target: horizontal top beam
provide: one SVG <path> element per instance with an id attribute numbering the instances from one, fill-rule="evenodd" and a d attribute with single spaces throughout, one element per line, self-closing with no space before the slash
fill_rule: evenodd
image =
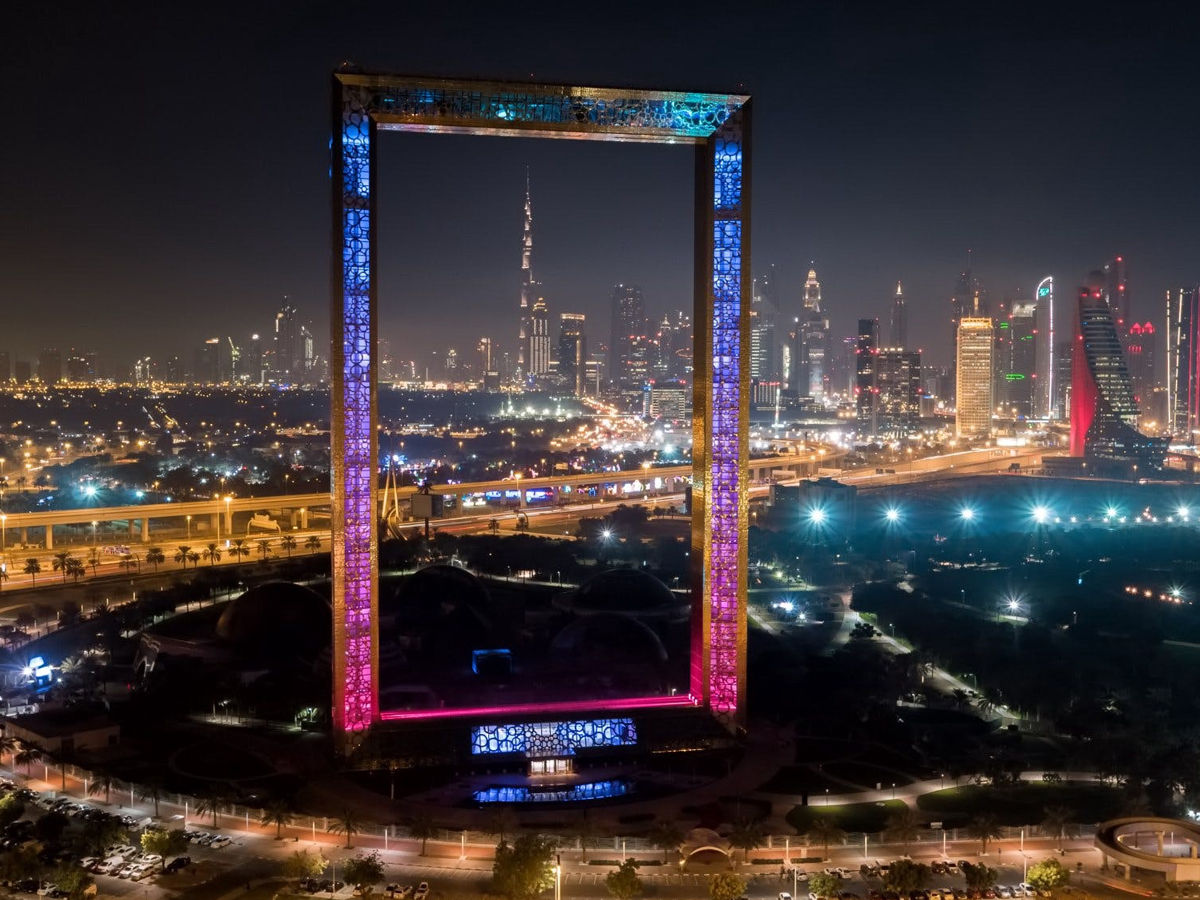
<path id="1" fill-rule="evenodd" d="M 750 99 L 747 95 L 652 91 L 634 89 L 431 78 L 390 74 L 338 72 L 334 77 L 381 129 L 395 130 L 478 133 L 666 143 L 703 143 Z"/>

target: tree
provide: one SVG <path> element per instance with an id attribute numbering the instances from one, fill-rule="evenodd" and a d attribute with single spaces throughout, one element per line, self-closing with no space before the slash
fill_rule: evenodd
<path id="1" fill-rule="evenodd" d="M 883 835 L 886 840 L 901 843 L 907 854 L 911 841 L 915 839 L 920 829 L 919 817 L 913 809 L 907 806 L 888 815 Z"/>
<path id="2" fill-rule="evenodd" d="M 239 561 L 244 557 L 250 555 L 251 551 L 249 547 L 245 546 L 245 539 L 238 538 L 231 541 L 227 549 L 228 552 L 235 562 Z"/>
<path id="3" fill-rule="evenodd" d="M 275 800 L 266 808 L 260 821 L 263 826 L 274 826 L 276 830 L 276 840 L 282 840 L 282 828 L 290 824 L 293 817 L 291 806 L 287 802 L 280 800 Z"/>
<path id="4" fill-rule="evenodd" d="M 47 813 L 34 823 L 33 834 L 40 842 L 53 843 L 57 842 L 71 822 L 67 816 L 57 811 L 52 811 Z"/>
<path id="5" fill-rule="evenodd" d="M 196 815 L 203 816 L 211 814 L 212 818 L 212 826 L 214 829 L 218 828 L 218 815 L 220 811 L 221 804 L 218 798 L 212 797 L 201 797 L 197 799 L 195 807 Z"/>
<path id="6" fill-rule="evenodd" d="M 330 833 L 337 834 L 344 834 L 346 839 L 345 847 L 348 849 L 352 847 L 352 840 L 354 836 L 362 831 L 363 823 L 351 808 L 346 808 L 340 817 L 336 818 L 329 826 Z"/>
<path id="7" fill-rule="evenodd" d="M 120 567 L 128 572 L 138 569 L 140 565 L 139 561 L 135 558 L 133 554 L 123 554 L 118 563 Z"/>
<path id="8" fill-rule="evenodd" d="M 980 814 L 971 819 L 967 827 L 968 835 L 981 841 L 980 855 L 986 854 L 988 842 L 993 839 L 1001 836 L 1001 832 L 995 816 L 990 814 Z"/>
<path id="9" fill-rule="evenodd" d="M 307 849 L 295 852 L 284 861 L 283 868 L 284 877 L 297 880 L 319 877 L 329 865 L 328 859 L 319 854 L 312 854 Z"/>
<path id="10" fill-rule="evenodd" d="M 98 566 L 100 562 L 100 555 L 98 550 L 94 547 L 89 550 L 87 563 L 92 569 L 93 575 L 94 577 L 97 573 Z"/>
<path id="11" fill-rule="evenodd" d="M 384 867 L 378 852 L 374 851 L 368 854 L 359 853 L 354 857 L 343 862 L 346 882 L 354 886 L 360 895 L 367 895 L 371 887 L 383 879 L 384 875 Z"/>
<path id="12" fill-rule="evenodd" d="M 685 838 L 683 830 L 676 822 L 669 820 L 661 820 L 654 825 L 649 834 L 649 839 L 653 846 L 663 851 L 663 863 L 667 864 L 669 855 L 672 851 L 678 852 Z"/>
<path id="13" fill-rule="evenodd" d="M 203 557 L 210 565 L 214 565 L 221 560 L 222 551 L 219 546 L 215 543 L 209 543 L 203 552 Z"/>
<path id="14" fill-rule="evenodd" d="M 842 842 L 845 837 L 845 833 L 832 818 L 825 816 L 815 816 L 805 837 L 812 843 L 820 843 L 823 847 L 823 858 L 828 858 L 829 852 L 829 845 L 834 842 Z"/>
<path id="15" fill-rule="evenodd" d="M 161 548 L 156 546 L 153 546 L 146 549 L 145 554 L 145 558 L 146 562 L 154 567 L 155 574 L 157 573 L 159 564 L 165 562 L 165 555 Z"/>
<path id="16" fill-rule="evenodd" d="M 196 568 L 201 558 L 201 554 L 193 549 L 187 555 L 187 560 L 192 563 L 194 569 Z"/>
<path id="17" fill-rule="evenodd" d="M 188 845 L 188 840 L 182 830 L 168 830 L 156 828 L 148 828 L 141 834 L 140 841 L 143 851 L 149 854 L 157 854 L 161 857 L 160 862 L 161 867 L 165 869 L 166 860 L 168 856 L 180 855 Z"/>
<path id="18" fill-rule="evenodd" d="M 39 748 L 33 745 L 23 744 L 21 750 L 16 753 L 14 757 L 14 765 L 24 765 L 26 769 L 26 775 L 29 776 L 32 764 L 42 760 L 44 755 L 43 751 Z"/>
<path id="19" fill-rule="evenodd" d="M 287 553 L 288 558 L 290 558 L 292 550 L 296 549 L 297 545 L 295 537 L 289 534 L 281 535 L 281 537 L 279 542 L 282 549 L 284 549 Z"/>
<path id="20" fill-rule="evenodd" d="M 62 571 L 64 585 L 67 579 L 68 569 L 67 563 L 70 558 L 69 552 L 65 551 L 61 551 L 54 554 L 52 560 L 52 567 L 54 571 Z"/>
<path id="21" fill-rule="evenodd" d="M 556 848 L 551 841 L 539 835 L 522 835 L 514 840 L 512 845 L 502 842 L 496 848 L 493 869 L 493 890 L 510 900 L 531 900 L 554 885 L 553 857 Z"/>
<path id="22" fill-rule="evenodd" d="M 721 872 L 713 875 L 709 882 L 709 892 L 711 900 L 738 900 L 744 895 L 746 888 L 746 881 L 736 874 L 729 872 Z"/>
<path id="23" fill-rule="evenodd" d="M 265 562 L 269 554 L 271 541 L 268 539 L 258 539 L 256 542 L 260 555 L 261 560 Z"/>
<path id="24" fill-rule="evenodd" d="M 761 820 L 742 818 L 734 823 L 728 837 L 730 843 L 733 847 L 743 850 L 743 861 L 748 861 L 749 851 L 758 847 L 765 841 L 765 829 Z"/>
<path id="25" fill-rule="evenodd" d="M 424 814 L 418 814 L 410 819 L 408 823 L 408 830 L 411 837 L 421 842 L 420 856 L 425 856 L 428 840 L 437 836 L 438 829 L 432 818 Z"/>
<path id="26" fill-rule="evenodd" d="M 930 869 L 927 865 L 915 862 L 911 860 L 900 859 L 890 863 L 888 873 L 884 880 L 885 890 L 893 891 L 904 895 L 908 895 L 915 891 L 922 889 L 930 876 Z"/>
<path id="27" fill-rule="evenodd" d="M 980 863 L 976 864 L 964 863 L 962 869 L 968 890 L 985 890 L 995 884 L 998 876 L 997 870 Z"/>
<path id="28" fill-rule="evenodd" d="M 148 779 L 138 790 L 138 794 L 141 799 L 152 801 L 154 805 L 154 819 L 160 818 L 160 802 L 164 794 L 164 788 L 162 782 L 157 779 Z"/>
<path id="29" fill-rule="evenodd" d="M 109 773 L 100 773 L 95 779 L 88 783 L 87 790 L 88 796 L 97 796 L 103 792 L 106 806 L 110 803 L 111 792 L 113 788 L 120 788 L 121 785 L 118 779 Z"/>
<path id="30" fill-rule="evenodd" d="M 19 741 L 10 735 L 0 736 L 0 760 L 2 760 L 4 754 L 14 755 L 19 747 Z"/>
<path id="31" fill-rule="evenodd" d="M 24 574 L 31 575 L 31 584 L 36 585 L 36 575 L 42 571 L 41 565 L 38 558 L 26 558 L 23 569 Z"/>
<path id="32" fill-rule="evenodd" d="M 644 883 L 636 871 L 640 864 L 635 859 L 627 859 L 614 871 L 609 873 L 605 879 L 605 885 L 609 893 L 618 900 L 632 900 L 644 893 Z"/>
<path id="33" fill-rule="evenodd" d="M 114 844 L 126 844 L 129 839 L 128 829 L 118 820 L 112 817 L 88 819 L 84 824 L 81 839 L 84 846 L 88 852 L 98 855 L 106 848 Z"/>
<path id="34" fill-rule="evenodd" d="M 594 823 L 586 813 L 576 818 L 566 832 L 572 843 L 577 843 L 581 852 L 581 858 L 583 862 L 587 862 L 587 851 L 589 847 L 595 846 L 597 838 L 597 830 Z"/>
<path id="35" fill-rule="evenodd" d="M 1037 889 L 1051 891 L 1067 884 L 1069 877 L 1069 872 L 1057 859 L 1049 858 L 1028 867 L 1026 879 L 1028 883 Z"/>
<path id="36" fill-rule="evenodd" d="M 14 794 L 6 794 L 0 801 L 0 827 L 5 827 L 21 818 L 25 810 L 25 805 L 22 800 Z"/>
<path id="37" fill-rule="evenodd" d="M 190 546 L 186 545 L 179 545 L 177 551 L 174 555 L 174 561 L 181 564 L 186 571 L 187 562 L 189 562 L 192 550 Z"/>
<path id="38" fill-rule="evenodd" d="M 490 810 L 487 819 L 486 830 L 490 833 L 497 835 L 499 843 L 504 843 L 507 834 L 516 830 L 518 825 L 517 816 L 508 805 L 498 805 Z"/>
<path id="39" fill-rule="evenodd" d="M 0 588 L 2 588 L 3 582 L 7 581 L 10 577 L 8 573 L 6 566 L 5 568 L 0 568 Z"/>
<path id="40" fill-rule="evenodd" d="M 810 876 L 808 884 L 810 893 L 815 895 L 819 898 L 837 898 L 840 888 L 840 880 L 836 876 L 821 872 Z"/>
<path id="41" fill-rule="evenodd" d="M 94 880 L 90 874 L 80 866 L 76 864 L 64 862 L 55 867 L 50 874 L 48 879 L 61 891 L 67 894 L 68 900 L 79 900 L 88 895 L 88 889 L 94 884 Z"/>
<path id="42" fill-rule="evenodd" d="M 305 540 L 305 547 L 311 552 L 320 552 L 322 545 L 322 541 L 320 536 L 316 534 L 312 534 Z"/>
<path id="43" fill-rule="evenodd" d="M 1057 839 L 1059 849 L 1062 849 L 1062 843 L 1067 824 L 1071 821 L 1075 812 L 1066 806 L 1057 805 L 1044 807 L 1044 817 L 1041 824 L 1042 828 Z"/>

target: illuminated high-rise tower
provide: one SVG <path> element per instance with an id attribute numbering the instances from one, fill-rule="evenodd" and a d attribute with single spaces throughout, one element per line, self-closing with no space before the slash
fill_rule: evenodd
<path id="1" fill-rule="evenodd" d="M 1200 287 L 1180 288 L 1167 293 L 1167 417 L 1164 430 L 1183 443 L 1194 446 L 1200 427 Z"/>
<path id="2" fill-rule="evenodd" d="M 521 260 L 520 316 L 519 325 L 517 367 L 517 376 L 518 380 L 529 374 L 529 362 L 527 355 L 532 329 L 531 311 L 537 296 L 538 286 L 533 277 L 532 268 L 532 216 L 529 172 L 527 167 Z"/>
<path id="3" fill-rule="evenodd" d="M 959 320 L 955 343 L 956 409 L 956 434 L 961 437 L 985 437 L 990 433 L 994 403 L 993 387 L 994 349 L 994 326 L 991 318 L 979 314 L 980 303 L 977 296 L 973 303 L 972 315 L 964 316 Z"/>
<path id="4" fill-rule="evenodd" d="M 890 326 L 890 345 L 894 348 L 907 348 L 907 311 L 901 283 L 898 280 L 892 304 Z"/>
<path id="5" fill-rule="evenodd" d="M 545 298 L 538 297 L 531 310 L 529 318 L 531 328 L 527 358 L 528 364 L 527 374 L 531 376 L 541 376 L 550 371 L 551 352 L 549 330 L 549 313 Z"/>
<path id="6" fill-rule="evenodd" d="M 813 266 L 809 271 L 803 289 L 803 309 L 796 321 L 796 340 L 791 362 L 793 373 L 789 378 L 789 384 L 799 397 L 822 398 L 826 395 L 830 372 L 829 319 L 822 309 L 821 286 Z"/>

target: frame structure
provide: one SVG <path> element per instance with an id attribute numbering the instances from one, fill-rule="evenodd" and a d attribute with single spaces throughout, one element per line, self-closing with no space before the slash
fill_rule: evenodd
<path id="1" fill-rule="evenodd" d="M 331 160 L 332 202 L 331 403 L 334 680 L 332 714 L 335 734 L 350 744 L 379 720 L 454 715 L 506 715 L 687 705 L 705 707 L 733 728 L 742 724 L 745 710 L 747 503 L 750 269 L 750 100 L 748 96 L 439 79 L 359 72 L 343 66 L 333 77 Z M 380 130 L 684 144 L 695 147 L 695 332 L 692 517 L 692 633 L 689 695 L 539 704 L 479 710 L 382 711 L 378 699 L 377 549 L 378 497 L 376 314 L 376 204 L 373 190 L 376 141 Z"/>

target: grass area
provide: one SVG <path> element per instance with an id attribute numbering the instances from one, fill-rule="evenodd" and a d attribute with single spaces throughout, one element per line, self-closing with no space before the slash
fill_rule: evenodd
<path id="1" fill-rule="evenodd" d="M 847 790 L 846 786 L 840 782 L 826 778 L 818 772 L 805 766 L 788 766 L 781 769 L 769 780 L 758 788 L 760 791 L 779 794 L 801 794 L 806 793 L 814 797 L 827 791 L 841 793 Z"/>
<path id="2" fill-rule="evenodd" d="M 858 760 L 836 761 L 824 765 L 824 771 L 836 778 L 844 779 L 872 790 L 878 783 L 883 788 L 887 788 L 894 784 L 898 787 L 912 783 L 915 779 L 893 769 L 886 769 Z"/>
<path id="3" fill-rule="evenodd" d="M 934 818 L 944 821 L 948 827 L 959 827 L 966 824 L 976 815 L 991 814 L 1004 826 L 1039 825 L 1045 818 L 1045 807 L 1062 806 L 1071 810 L 1073 819 L 1078 822 L 1091 823 L 1100 822 L 1119 814 L 1122 806 L 1122 800 L 1118 789 L 1098 784 L 1074 782 L 1047 784 L 1023 782 L 1017 785 L 1000 787 L 971 785 L 934 792 L 917 799 L 918 808 Z"/>
<path id="4" fill-rule="evenodd" d="M 873 833 L 881 831 L 885 826 L 889 816 L 905 807 L 904 801 L 884 801 L 873 803 L 865 803 L 828 806 L 797 806 L 788 812 L 786 818 L 789 824 L 800 834 L 804 834 L 810 830 L 817 819 L 831 819 L 845 832 L 864 832 Z"/>

